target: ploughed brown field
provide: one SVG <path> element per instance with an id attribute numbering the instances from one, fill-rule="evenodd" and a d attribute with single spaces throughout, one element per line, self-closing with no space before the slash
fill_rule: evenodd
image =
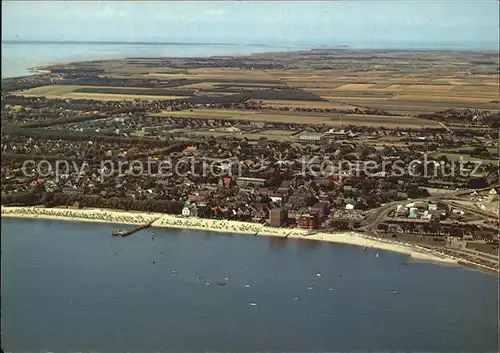
<path id="1" fill-rule="evenodd" d="M 77 77 L 71 80 L 57 80 L 54 84 L 16 92 L 15 94 L 34 97 L 39 96 L 70 99 L 121 100 L 191 100 L 203 104 L 210 103 L 213 97 L 222 97 L 261 101 L 264 109 L 258 112 L 211 110 L 188 112 L 163 112 L 158 115 L 174 115 L 204 118 L 216 118 L 339 125 L 338 112 L 323 112 L 319 110 L 344 110 L 343 124 L 352 125 L 398 127 L 437 127 L 433 121 L 406 117 L 452 109 L 474 109 L 498 111 L 499 79 L 499 61 L 497 53 L 436 51 L 374 51 L 352 50 L 313 50 L 308 52 L 258 54 L 240 57 L 184 58 L 134 58 L 74 63 L 63 68 L 56 65 L 44 68 L 48 70 L 80 70 L 86 77 Z M 359 115 L 359 110 L 380 110 L 376 115 Z M 314 108 L 314 114 L 305 115 L 298 111 Z M 401 116 L 388 116 L 394 113 Z"/>

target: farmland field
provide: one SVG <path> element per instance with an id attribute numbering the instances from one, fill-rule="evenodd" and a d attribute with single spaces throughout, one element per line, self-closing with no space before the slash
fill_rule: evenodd
<path id="1" fill-rule="evenodd" d="M 72 99 L 84 99 L 107 100 L 132 100 L 138 98 L 146 100 L 169 100 L 187 98 L 186 96 L 160 95 L 153 95 L 143 94 L 142 92 L 146 93 L 149 89 L 145 88 L 134 88 L 135 94 L 127 94 L 127 88 L 121 87 L 99 87 L 70 85 L 50 85 L 48 86 L 42 86 L 22 91 L 14 92 L 16 94 L 28 97 L 38 97 L 43 96 L 51 98 Z M 113 93 L 105 93 L 107 92 L 115 92 Z"/>
<path id="2" fill-rule="evenodd" d="M 255 111 L 249 111 L 226 109 L 194 109 L 189 111 L 188 110 L 180 111 L 165 111 L 158 113 L 152 114 L 155 116 L 159 116 L 168 117 L 172 116 L 177 117 L 188 117 L 214 119 L 224 119 L 236 117 L 241 118 L 239 117 L 258 113 Z"/>
<path id="3" fill-rule="evenodd" d="M 122 87 L 117 89 L 108 87 L 86 87 L 82 88 L 79 88 L 73 91 L 76 93 L 104 94 L 117 94 L 122 95 L 143 96 L 141 95 L 150 96 L 190 96 L 194 95 L 193 91 L 189 90 L 165 89 L 146 89 L 124 88 Z"/>
<path id="4" fill-rule="evenodd" d="M 81 87 L 77 85 L 50 85 L 46 86 L 42 86 L 22 91 L 15 92 L 15 94 L 23 95 L 28 96 L 40 96 L 55 97 L 62 96 L 69 93 L 73 92 L 77 89 Z"/>
<path id="5" fill-rule="evenodd" d="M 300 101 L 278 100 L 273 100 L 263 99 L 262 102 L 264 107 L 289 107 L 306 108 L 329 109 L 355 109 L 356 106 L 340 104 L 331 102 L 307 101 Z"/>
<path id="6" fill-rule="evenodd" d="M 337 115 L 306 115 L 296 112 L 311 109 L 332 109 L 345 110 L 344 123 L 362 126 L 421 127 L 436 127 L 436 123 L 428 120 L 408 119 L 404 117 L 432 113 L 450 109 L 470 109 L 499 111 L 499 58 L 495 53 L 443 51 L 313 50 L 294 53 L 270 53 L 236 57 L 190 58 L 134 58 L 74 63 L 60 67 L 56 65 L 48 66 L 47 70 L 78 70 L 87 74 L 63 79 L 56 78 L 52 84 L 12 93 L 31 97 L 44 96 L 50 98 L 112 100 L 186 100 L 193 107 L 209 104 L 236 104 L 250 100 L 264 108 L 278 108 L 288 113 L 267 109 L 260 111 L 240 109 L 206 109 L 189 111 L 161 112 L 159 116 L 181 116 L 214 119 L 237 119 L 320 124 L 335 126 L 339 124 Z M 380 115 L 372 116 L 351 114 L 356 110 L 376 109 Z"/>
<path id="7" fill-rule="evenodd" d="M 337 127 L 350 125 L 378 127 L 382 126 L 390 128 L 441 128 L 440 124 L 433 121 L 423 119 L 394 116 L 362 115 L 354 114 L 344 115 L 341 121 L 339 114 L 303 113 L 275 112 L 243 111 L 237 110 L 227 111 L 229 110 L 196 109 L 192 111 L 165 111 L 154 115 L 158 116 L 209 119 L 225 119 L 255 121 L 262 121 L 280 123 L 315 124 Z"/>
<path id="8" fill-rule="evenodd" d="M 272 131 L 274 130 L 254 132 L 250 133 L 232 132 L 212 131 L 208 129 L 200 129 L 196 130 L 182 131 L 185 135 L 193 137 L 205 136 L 222 137 L 232 136 L 236 136 L 240 138 L 246 138 L 250 140 L 257 140 L 261 138 L 265 138 L 275 140 L 288 141 L 292 141 L 297 139 L 293 136 L 293 132 L 280 131 Z"/>
<path id="9" fill-rule="evenodd" d="M 173 100 L 189 98 L 184 96 L 165 96 L 143 95 L 114 94 L 94 93 L 83 93 L 75 92 L 73 93 L 67 94 L 60 97 L 60 98 L 81 99 L 108 100 L 112 101 L 141 99 L 142 100 Z"/>
<path id="10" fill-rule="evenodd" d="M 461 154 L 453 153 L 434 153 L 429 156 L 431 156 L 435 158 L 439 158 L 445 155 L 448 160 L 458 161 L 462 160 L 463 161 L 480 161 L 483 163 L 490 163 L 496 165 L 500 164 L 498 160 L 490 159 L 484 159 Z"/>

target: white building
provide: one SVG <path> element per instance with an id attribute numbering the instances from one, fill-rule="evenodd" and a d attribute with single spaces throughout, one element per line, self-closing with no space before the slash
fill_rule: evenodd
<path id="1" fill-rule="evenodd" d="M 189 208 L 188 207 L 184 207 L 182 210 L 182 216 L 187 217 L 189 217 L 191 214 L 191 212 Z"/>
<path id="2" fill-rule="evenodd" d="M 297 137 L 301 140 L 314 141 L 319 141 L 323 139 L 323 134 L 315 133 L 302 133 L 304 134 L 301 134 Z"/>
<path id="3" fill-rule="evenodd" d="M 277 205 L 282 205 L 283 199 L 282 197 L 272 196 L 270 196 L 271 201 L 274 203 L 279 204 Z"/>

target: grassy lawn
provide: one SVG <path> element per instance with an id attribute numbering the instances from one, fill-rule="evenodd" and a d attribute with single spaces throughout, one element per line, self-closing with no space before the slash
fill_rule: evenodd
<path id="1" fill-rule="evenodd" d="M 499 161 L 494 159 L 483 159 L 469 156 L 469 155 L 450 153 L 436 152 L 438 153 L 433 153 L 430 155 L 434 158 L 440 158 L 441 156 L 445 156 L 451 161 L 459 161 L 462 159 L 464 162 L 469 161 L 473 162 L 476 161 L 481 161 L 486 164 L 490 163 L 498 165 Z"/>

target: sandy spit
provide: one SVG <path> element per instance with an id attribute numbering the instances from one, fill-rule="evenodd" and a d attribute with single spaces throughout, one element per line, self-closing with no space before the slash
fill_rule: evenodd
<path id="1" fill-rule="evenodd" d="M 402 253 L 419 260 L 439 262 L 451 264 L 458 264 L 458 259 L 447 255 L 411 244 L 377 238 L 354 232 L 339 232 L 331 233 L 311 231 L 303 229 L 279 228 L 269 227 L 254 223 L 222 220 L 215 220 L 192 217 L 186 217 L 156 213 L 125 211 L 102 209 L 78 209 L 56 208 L 26 207 L 1 207 L 1 217 L 36 219 L 47 219 L 63 221 L 75 221 L 138 225 L 153 222 L 154 227 L 187 229 L 266 236 L 282 237 L 341 243 Z"/>

